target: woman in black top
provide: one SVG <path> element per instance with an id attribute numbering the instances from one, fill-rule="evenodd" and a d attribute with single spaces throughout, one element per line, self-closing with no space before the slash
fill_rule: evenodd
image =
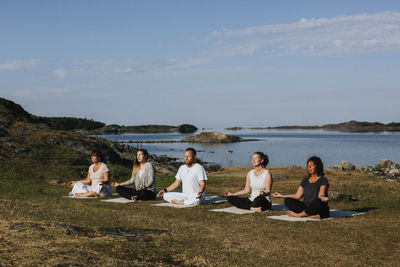
<path id="1" fill-rule="evenodd" d="M 328 194 L 329 183 L 327 179 L 324 175 L 323 164 L 319 157 L 313 156 L 307 160 L 307 169 L 309 176 L 303 179 L 299 186 L 297 191 L 295 194 L 283 195 L 277 192 L 272 195 L 278 198 L 285 198 L 285 204 L 289 210 L 288 215 L 292 217 L 308 217 L 318 219 L 328 218 L 330 215 L 328 201 L 329 201 Z M 298 200 L 304 195 L 304 202 Z"/>

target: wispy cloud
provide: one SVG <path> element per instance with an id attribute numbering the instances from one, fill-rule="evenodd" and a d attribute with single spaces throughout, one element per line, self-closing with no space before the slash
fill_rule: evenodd
<path id="1" fill-rule="evenodd" d="M 27 60 L 15 60 L 4 63 L 0 65 L 0 70 L 18 70 L 31 68 L 36 66 L 37 65 L 42 64 L 39 60 L 35 59 L 31 59 Z"/>
<path id="2" fill-rule="evenodd" d="M 100 60 L 102 59 L 76 62 L 64 64 L 63 68 L 56 69 L 52 73 L 60 78 L 64 78 L 68 76 L 85 75 L 131 75 L 147 73 L 174 71 L 180 70 L 184 71 L 206 63 L 210 61 L 210 59 L 204 58 L 187 58 L 185 59 L 150 60 L 129 60 L 125 59 L 117 60 Z"/>
<path id="3" fill-rule="evenodd" d="M 286 24 L 267 25 L 234 30 L 214 31 L 208 38 L 209 41 L 215 41 L 215 47 L 208 52 L 214 56 L 231 56 L 260 54 L 275 55 L 291 55 L 295 54 L 304 55 L 327 55 L 357 53 L 366 53 L 371 52 L 400 50 L 400 12 L 385 12 L 374 14 L 361 14 L 329 18 L 307 19 L 304 18 L 294 23 Z"/>

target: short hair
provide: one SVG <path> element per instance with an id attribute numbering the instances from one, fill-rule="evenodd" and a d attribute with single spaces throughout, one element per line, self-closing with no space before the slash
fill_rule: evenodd
<path id="1" fill-rule="evenodd" d="M 186 149 L 185 152 L 190 151 L 194 157 L 195 155 L 196 157 L 196 150 L 193 148 L 190 147 Z"/>
<path id="2" fill-rule="evenodd" d="M 316 171 L 318 176 L 324 175 L 324 169 L 323 164 L 321 158 L 320 158 L 316 156 L 314 156 L 310 157 L 307 161 L 307 165 L 310 161 L 316 165 Z"/>
<path id="3" fill-rule="evenodd" d="M 98 157 L 100 162 L 103 162 L 103 157 L 101 153 L 97 150 L 95 150 L 91 152 L 91 156 L 95 156 Z"/>
<path id="4" fill-rule="evenodd" d="M 269 161 L 268 155 L 263 153 L 264 152 L 262 152 L 256 151 L 258 152 L 254 152 L 253 155 L 256 154 L 260 156 L 260 158 L 264 161 L 261 164 L 262 167 L 264 168 L 268 165 Z"/>

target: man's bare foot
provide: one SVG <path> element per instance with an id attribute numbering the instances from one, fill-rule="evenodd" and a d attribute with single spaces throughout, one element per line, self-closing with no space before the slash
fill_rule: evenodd
<path id="1" fill-rule="evenodd" d="M 253 211 L 258 212 L 262 212 L 262 211 L 261 207 L 251 207 L 250 210 Z"/>
<path id="2" fill-rule="evenodd" d="M 184 203 L 184 201 L 174 200 L 172 200 L 171 203 L 174 204 L 179 205 L 183 205 Z"/>
<path id="3" fill-rule="evenodd" d="M 136 197 L 135 195 L 131 197 L 131 200 L 135 202 L 137 201 L 137 195 Z"/>
<path id="4" fill-rule="evenodd" d="M 308 216 L 308 218 L 317 219 L 321 219 L 319 214 L 315 215 Z"/>

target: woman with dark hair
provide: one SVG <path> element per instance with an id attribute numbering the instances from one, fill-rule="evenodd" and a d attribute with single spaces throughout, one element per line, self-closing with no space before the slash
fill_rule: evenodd
<path id="1" fill-rule="evenodd" d="M 93 163 L 89 168 L 88 174 L 86 179 L 78 181 L 70 181 L 68 184 L 72 189 L 69 195 L 73 196 L 82 197 L 95 197 L 99 196 L 103 197 L 112 195 L 112 190 L 109 184 L 109 173 L 110 171 L 106 163 L 103 162 L 103 158 L 99 151 L 93 151 L 91 154 L 91 159 Z"/>
<path id="2" fill-rule="evenodd" d="M 119 183 L 115 182 L 112 184 L 116 189 L 117 193 L 121 195 L 122 197 L 136 201 L 139 200 L 153 200 L 156 198 L 155 177 L 155 168 L 151 163 L 147 161 L 148 157 L 148 152 L 144 149 L 139 149 L 137 153 L 136 159 L 134 160 L 134 164 L 131 178 L 123 183 Z M 131 185 L 135 184 L 136 189 L 129 188 L 125 186 Z"/>
<path id="3" fill-rule="evenodd" d="M 252 163 L 255 168 L 248 172 L 246 179 L 246 183 L 244 189 L 233 193 L 227 192 L 224 194 L 227 198 L 228 202 L 237 207 L 243 209 L 259 212 L 271 209 L 271 199 L 270 195 L 272 184 L 272 177 L 270 172 L 265 168 L 269 162 L 268 156 L 262 152 L 255 152 L 252 157 Z M 238 196 L 244 195 L 250 193 L 251 190 L 250 198 L 240 197 Z"/>
<path id="4" fill-rule="evenodd" d="M 328 202 L 329 201 L 328 194 L 329 183 L 327 179 L 324 175 L 323 163 L 319 157 L 313 156 L 307 160 L 307 166 L 308 176 L 303 179 L 300 184 L 296 193 L 295 194 L 283 195 L 277 192 L 272 195 L 278 198 L 285 198 L 284 202 L 286 207 L 289 209 L 288 216 L 295 217 L 308 217 L 316 219 L 322 219 L 330 217 L 330 214 Z M 304 202 L 298 200 L 304 195 Z"/>

